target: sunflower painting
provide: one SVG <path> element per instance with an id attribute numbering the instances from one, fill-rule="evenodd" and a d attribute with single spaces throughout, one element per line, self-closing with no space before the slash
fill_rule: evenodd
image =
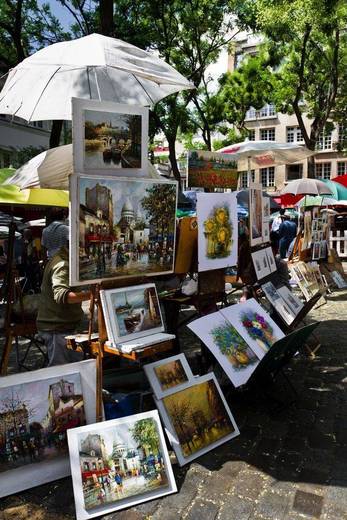
<path id="1" fill-rule="evenodd" d="M 214 269 L 235 265 L 237 258 L 237 210 L 236 197 L 234 193 L 220 194 L 199 194 L 197 203 L 198 225 L 199 271 Z"/>

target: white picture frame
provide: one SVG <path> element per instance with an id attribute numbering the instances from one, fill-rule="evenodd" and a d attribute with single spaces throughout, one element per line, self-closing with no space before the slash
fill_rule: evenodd
<path id="1" fill-rule="evenodd" d="M 82 391 L 86 424 L 96 422 L 96 360 L 92 359 L 65 365 L 54 366 L 34 371 L 5 376 L 0 378 L 0 394 L 10 387 L 31 384 L 38 384 L 43 385 L 47 381 L 58 380 L 79 374 Z M 39 462 L 22 465 L 14 469 L 10 469 L 6 471 L 0 472 L 0 497 L 14 494 L 70 475 L 70 467 L 68 454 L 60 457 L 52 458 Z M 37 395 L 32 393 L 26 399 L 29 403 L 31 399 L 38 399 L 42 394 Z M 3 404 L 3 400 L 0 405 L 0 411 Z"/>
<path id="2" fill-rule="evenodd" d="M 176 492 L 177 488 L 165 442 L 164 436 L 157 410 L 146 412 L 90 425 L 68 431 L 68 438 L 72 479 L 77 520 L 85 520 L 137 505 Z M 86 508 L 83 491 L 83 477 L 81 471 L 80 447 L 79 442 L 86 444 L 88 435 L 93 436 L 97 445 L 97 438 L 103 435 L 104 453 L 113 449 L 109 445 L 109 439 L 114 438 L 127 447 L 126 442 L 129 437 L 126 437 L 126 430 L 134 426 L 137 421 L 150 420 L 154 422 L 158 436 L 158 442 L 163 464 L 164 475 L 167 480 L 167 485 L 147 490 L 143 494 L 138 493 L 107 503 L 107 493 L 103 503 L 92 508 Z M 133 454 L 133 467 L 139 465 L 140 455 Z M 140 479 L 143 485 L 144 478 L 139 470 L 133 478 Z M 109 489 L 112 490 L 116 485 L 114 477 Z M 107 470 L 108 475 L 111 481 L 112 472 Z M 126 492 L 127 486 L 123 492 L 123 485 L 120 496 Z M 122 460 L 122 455 L 120 451 L 118 462 Z M 139 450 L 136 446 L 133 451 L 137 453 Z M 95 481 L 90 485 L 97 487 Z M 115 437 L 114 432 L 117 436 L 117 427 L 119 437 Z M 141 471 L 144 467 L 141 462 Z"/>
<path id="3" fill-rule="evenodd" d="M 134 339 L 143 337 L 164 331 L 164 325 L 157 291 L 154 283 L 149 283 L 140 285 L 113 289 L 104 290 L 100 292 L 102 296 L 101 300 L 105 317 L 110 330 L 107 330 L 109 340 L 116 344 L 122 342 L 130 341 Z M 140 321 L 135 324 L 129 322 L 129 326 L 134 326 L 137 331 L 127 333 L 126 320 L 130 318 L 129 312 L 134 313 L 135 310 L 139 310 L 138 317 L 134 316 L 134 322 Z M 122 312 L 119 314 L 128 314 L 122 319 L 118 314 L 116 308 L 117 302 Z M 145 294 L 152 299 L 151 304 L 145 302 Z M 156 316 L 153 318 L 149 316 L 150 312 L 149 305 Z M 134 307 L 135 302 L 141 302 L 141 308 Z M 148 321 L 153 320 L 153 325 L 150 329 Z M 129 311 L 125 310 L 129 307 Z"/>
<path id="4" fill-rule="evenodd" d="M 270 273 L 276 272 L 277 270 L 276 260 L 275 259 L 272 248 L 271 247 L 267 247 L 265 250 L 267 255 L 268 263 L 270 269 Z"/>
<path id="5" fill-rule="evenodd" d="M 264 293 L 267 299 L 271 304 L 286 324 L 290 325 L 295 318 L 295 314 L 291 308 L 286 302 L 283 298 L 279 291 L 273 284 L 271 281 L 269 281 L 261 286 Z"/>
<path id="6" fill-rule="evenodd" d="M 262 244 L 263 242 L 263 232 L 262 228 L 263 222 L 263 200 L 262 184 L 256 183 L 251 182 L 249 186 L 249 220 L 250 242 L 251 247 Z"/>
<path id="7" fill-rule="evenodd" d="M 178 182 L 159 179 L 142 179 L 126 177 L 106 177 L 99 175 L 87 175 L 79 173 L 70 177 L 70 215 L 69 282 L 71 286 L 89 285 L 95 283 L 99 283 L 104 280 L 130 278 L 142 276 L 151 276 L 174 273 L 174 256 L 176 237 L 176 217 Z M 154 228 L 150 223 L 150 215 L 144 211 L 141 204 L 148 190 L 160 187 L 161 192 L 170 200 L 170 210 L 167 239 L 162 234 L 159 241 L 155 241 Z M 139 213 L 144 217 L 145 227 L 142 231 L 144 244 L 147 244 L 147 258 L 146 262 L 140 259 L 138 268 L 127 267 L 129 258 L 134 265 L 135 244 L 136 236 L 130 224 L 135 221 Z M 94 247 L 103 255 L 106 269 L 102 270 L 98 268 L 99 258 L 97 254 L 93 254 L 93 242 L 89 243 L 90 252 L 88 258 L 87 251 L 87 240 L 89 232 L 86 225 L 86 216 L 91 213 L 91 221 L 100 222 L 99 228 L 107 227 L 105 238 L 98 236 L 98 244 Z M 103 200 L 107 195 L 109 203 L 105 207 L 105 215 L 97 210 L 99 203 L 95 203 L 96 210 L 91 210 L 86 202 L 88 193 L 93 193 L 103 189 Z M 125 266 L 117 267 L 116 248 L 124 248 Z M 103 240 L 112 253 L 110 260 L 102 249 Z M 114 228 L 117 224 L 121 238 L 114 240 Z M 151 263 L 150 254 L 156 254 L 156 260 Z M 154 247 L 159 247 L 159 259 Z M 128 233 L 131 241 L 126 243 Z M 132 251 L 127 251 L 127 247 L 133 247 Z M 84 266 L 84 258 L 88 260 Z M 163 197 L 162 204 L 166 203 Z M 168 204 L 165 209 L 168 213 Z M 148 248 L 153 248 L 152 253 Z M 107 209 L 110 205 L 113 209 Z M 106 219 L 107 210 L 109 213 Z"/>
<path id="8" fill-rule="evenodd" d="M 190 386 L 192 381 L 195 380 L 192 372 L 185 355 L 183 354 L 179 354 L 162 360 L 147 364 L 143 366 L 146 375 L 149 381 L 156 398 L 160 399 L 184 389 Z M 179 363 L 179 369 L 181 372 L 180 377 L 182 382 L 180 382 L 165 389 L 161 383 L 160 378 L 159 369 L 173 364 L 174 363 Z"/>
<path id="9" fill-rule="evenodd" d="M 235 266 L 237 262 L 238 246 L 238 234 L 237 203 L 236 192 L 230 193 L 197 193 L 198 244 L 198 272 Z M 220 244 L 216 238 L 219 232 L 223 233 L 224 243 L 224 251 Z M 223 212 L 224 217 L 224 223 L 219 223 L 218 219 L 217 212 Z"/>
<path id="10" fill-rule="evenodd" d="M 260 250 L 252 252 L 251 255 L 254 267 L 256 274 L 258 280 L 262 279 L 272 273 L 271 272 L 266 249 L 260 249 Z"/>
<path id="11" fill-rule="evenodd" d="M 304 303 L 285 285 L 280 287 L 277 290 L 290 309 L 291 309 L 295 316 L 297 316 L 304 306 Z"/>
<path id="12" fill-rule="evenodd" d="M 175 452 L 179 465 L 182 466 L 192 461 L 215 448 L 239 435 L 239 430 L 232 414 L 218 383 L 218 382 L 213 372 L 200 377 L 196 377 L 191 383 L 189 387 L 168 396 L 163 399 L 155 401 L 166 430 L 169 440 Z M 180 398 L 184 398 L 189 395 L 189 390 L 192 389 L 195 395 L 204 384 L 211 381 L 220 400 L 219 402 L 223 404 L 230 430 L 234 430 L 229 433 L 220 437 L 220 438 L 204 447 L 197 450 L 189 455 L 185 455 L 182 447 L 183 445 L 179 439 L 179 435 L 176 430 L 171 417 L 167 409 L 169 401 L 179 403 Z M 189 401 L 192 407 L 197 398 Z M 184 391 L 184 395 L 177 395 Z M 200 402 L 202 402 L 202 395 Z"/>
<path id="13" fill-rule="evenodd" d="M 145 107 L 133 105 L 119 104 L 111 102 L 101 102 L 96 100 L 72 98 L 73 153 L 73 163 L 75 172 L 82 172 L 86 174 L 94 174 L 130 176 L 141 177 L 148 177 L 148 132 L 149 110 Z M 101 123 L 104 114 L 106 119 L 108 119 L 112 130 L 112 124 L 116 124 L 117 118 L 119 118 L 119 124 L 124 124 L 125 116 L 133 117 L 136 122 L 141 125 L 141 153 L 136 152 L 141 162 L 140 167 L 125 167 L 112 165 L 113 159 L 107 160 L 100 157 L 100 153 L 105 157 L 106 152 L 112 155 L 112 139 L 116 138 L 105 134 L 102 140 L 106 143 L 100 145 L 107 147 L 104 151 L 100 151 L 90 152 L 89 157 L 87 159 L 85 141 L 85 126 L 87 117 L 94 117 L 96 126 Z M 122 146 L 125 139 L 120 139 Z M 142 118 L 140 120 L 134 117 Z M 110 130 L 106 133 L 110 134 Z"/>

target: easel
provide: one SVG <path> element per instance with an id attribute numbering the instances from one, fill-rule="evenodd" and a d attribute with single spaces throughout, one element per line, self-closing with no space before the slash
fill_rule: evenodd
<path id="1" fill-rule="evenodd" d="M 173 350 L 173 340 L 167 341 L 128 353 L 123 352 L 115 348 L 108 347 L 106 343 L 108 339 L 103 311 L 99 296 L 100 290 L 127 287 L 130 285 L 128 280 L 113 281 L 103 281 L 102 283 L 92 286 L 90 304 L 90 317 L 87 338 L 76 347 L 77 343 L 73 337 L 69 340 L 69 348 L 84 350 L 88 348 L 90 355 L 96 358 L 96 379 L 97 383 L 96 394 L 96 418 L 97 422 L 103 421 L 103 402 L 102 398 L 103 376 L 103 360 L 105 354 L 115 356 L 135 362 L 140 366 L 146 361 L 156 359 L 161 354 Z M 98 340 L 92 339 L 95 313 L 97 313 Z M 132 279 L 132 285 L 137 285 L 149 281 L 147 277 L 139 279 Z"/>

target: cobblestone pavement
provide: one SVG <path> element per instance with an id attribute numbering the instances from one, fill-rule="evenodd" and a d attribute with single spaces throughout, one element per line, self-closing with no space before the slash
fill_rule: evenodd
<path id="1" fill-rule="evenodd" d="M 300 519 L 347 520 L 347 352 L 346 327 L 347 291 L 331 294 L 328 304 L 311 312 L 310 319 L 323 321 L 317 330 L 322 345 L 314 360 L 304 356 L 295 356 L 286 372 L 299 394 L 297 401 L 275 415 L 272 404 L 259 395 L 239 394 L 230 397 L 229 402 L 241 432 L 240 436 L 199 458 L 193 463 L 182 468 L 173 465 L 179 490 L 176 494 L 123 511 L 101 517 L 105 520 L 282 520 Z M 74 518 L 74 505 L 71 481 L 67 478 L 3 499 L 0 506 L 0 520 L 70 520 Z M 279 380 L 273 394 L 290 399 L 290 390 Z M 185 349 L 196 340 L 185 331 L 184 337 Z"/>

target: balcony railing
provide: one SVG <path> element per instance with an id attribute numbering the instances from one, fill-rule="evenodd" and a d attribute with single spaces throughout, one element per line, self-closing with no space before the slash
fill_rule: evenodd
<path id="1" fill-rule="evenodd" d="M 268 104 L 261 109 L 257 110 L 251 107 L 248 111 L 247 111 L 245 120 L 253 120 L 260 119 L 273 118 L 277 117 L 277 113 L 275 109 L 275 106 L 271 104 Z"/>

